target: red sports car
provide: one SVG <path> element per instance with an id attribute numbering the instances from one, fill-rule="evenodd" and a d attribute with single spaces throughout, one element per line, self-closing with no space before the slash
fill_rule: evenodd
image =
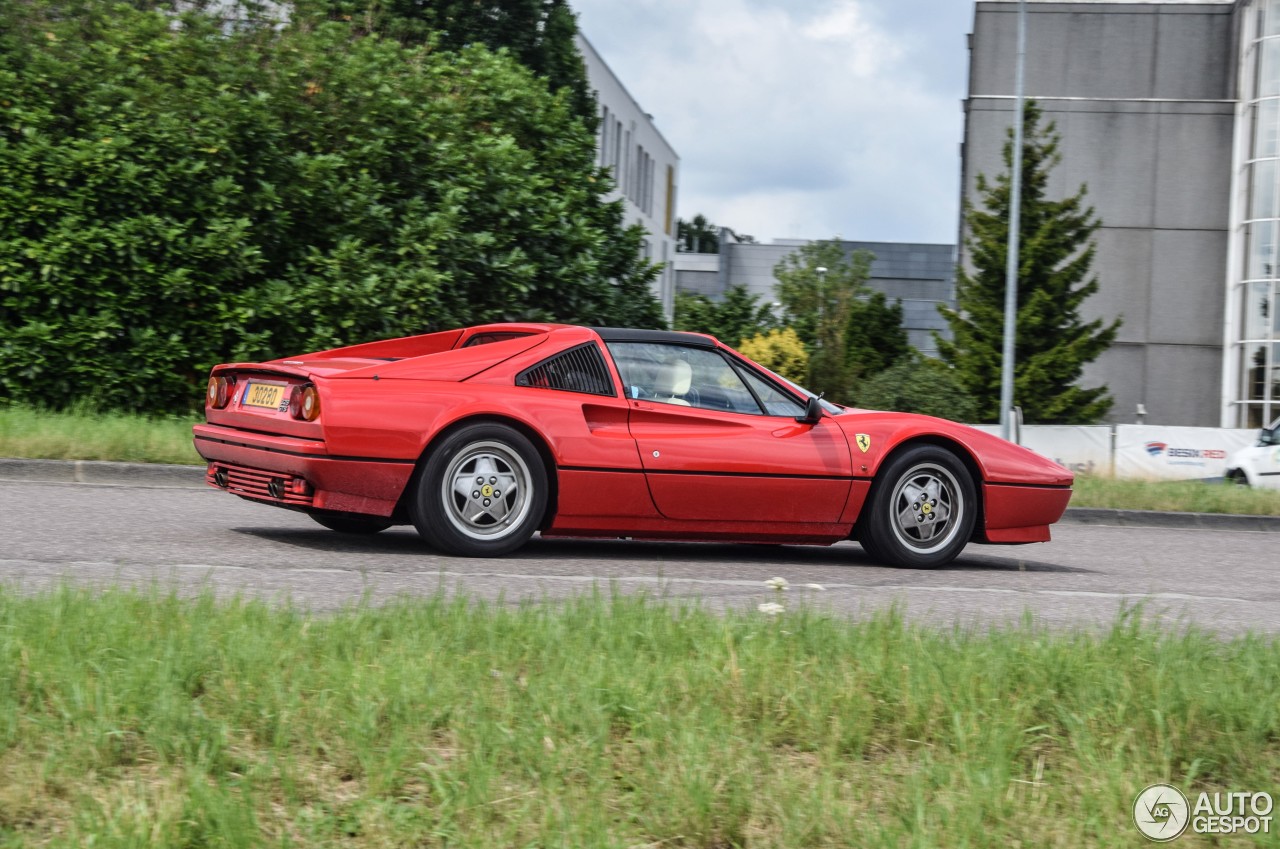
<path id="1" fill-rule="evenodd" d="M 352 346 L 268 362 L 219 365 L 213 369 L 206 401 L 207 423 L 194 426 L 195 447 L 208 462 L 207 483 L 249 500 L 304 511 L 325 527 L 345 533 L 373 533 L 408 522 L 437 550 L 456 555 L 497 556 L 517 550 L 538 530 L 542 535 L 827 544 L 853 538 L 876 560 L 909 567 L 936 567 L 952 561 L 969 541 L 1006 544 L 1046 541 L 1070 499 L 1071 473 L 1026 449 L 960 424 L 924 416 L 844 408 L 818 399 L 710 337 L 691 333 L 541 324 L 495 324 Z"/>

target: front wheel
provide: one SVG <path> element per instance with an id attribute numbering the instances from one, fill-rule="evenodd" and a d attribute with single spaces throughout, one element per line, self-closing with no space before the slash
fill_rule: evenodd
<path id="1" fill-rule="evenodd" d="M 932 445 L 918 445 L 896 456 L 880 471 L 872 487 L 864 513 L 858 524 L 857 539 L 871 557 L 896 565 L 912 568 L 937 568 L 954 560 L 969 541 L 976 518 L 976 495 L 973 480 L 964 465 L 951 451 Z"/>
<path id="2" fill-rule="evenodd" d="M 458 429 L 433 448 L 420 476 L 411 511 L 412 522 L 426 541 L 438 550 L 455 555 L 485 557 L 506 555 L 525 544 L 541 522 L 547 503 L 547 474 L 540 455 L 525 436 L 504 424 L 480 423 Z"/>

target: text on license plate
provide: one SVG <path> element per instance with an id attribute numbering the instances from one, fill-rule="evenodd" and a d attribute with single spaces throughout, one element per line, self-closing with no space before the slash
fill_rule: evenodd
<path id="1" fill-rule="evenodd" d="M 243 397 L 242 404 L 247 406 L 276 409 L 280 408 L 285 387 L 279 385 L 250 382 L 247 386 Z"/>

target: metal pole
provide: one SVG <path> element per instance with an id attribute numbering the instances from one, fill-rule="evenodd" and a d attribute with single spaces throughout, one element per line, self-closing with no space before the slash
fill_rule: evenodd
<path id="1" fill-rule="evenodd" d="M 1008 440 L 1011 434 L 1011 418 L 1014 399 L 1014 369 L 1018 281 L 1024 103 L 1024 81 L 1026 42 L 1026 0 L 1020 0 L 1018 14 L 1018 38 L 1016 76 L 1016 97 L 1007 261 L 1000 411 L 1001 437 Z"/>
<path id="2" fill-rule="evenodd" d="M 825 305 L 827 294 L 825 286 L 825 278 L 828 271 L 826 267 L 820 266 L 816 268 L 819 277 L 819 285 L 818 290 L 819 296 L 818 305 L 818 318 L 816 340 L 816 347 L 821 348 L 823 345 L 823 338 L 825 331 Z"/>

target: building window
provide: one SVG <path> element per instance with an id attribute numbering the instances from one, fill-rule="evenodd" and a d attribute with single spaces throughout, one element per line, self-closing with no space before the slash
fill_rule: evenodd
<path id="1" fill-rule="evenodd" d="M 1280 342 L 1280 316 L 1276 315 L 1276 298 L 1280 290 L 1280 267 L 1276 264 L 1280 230 L 1280 0 L 1255 0 L 1252 15 L 1247 14 L 1240 38 L 1245 47 L 1241 69 L 1242 105 L 1238 113 L 1240 137 L 1247 140 L 1247 153 L 1238 184 L 1245 196 L 1238 200 L 1243 213 L 1239 230 L 1233 235 L 1233 249 L 1242 260 L 1234 264 L 1242 277 L 1232 282 L 1233 353 L 1229 361 L 1238 376 L 1224 390 L 1235 396 L 1227 399 L 1235 406 L 1235 426 L 1258 427 L 1280 414 L 1280 362 L 1276 359 Z"/>
<path id="2" fill-rule="evenodd" d="M 610 109 L 606 106 L 602 106 L 602 110 L 599 145 L 599 163 L 601 167 L 608 167 L 609 132 L 611 123 L 610 118 Z"/>
<path id="3" fill-rule="evenodd" d="M 614 135 L 612 141 L 612 157 L 610 163 L 614 170 L 614 176 L 615 182 L 620 182 L 620 178 L 618 172 L 618 168 L 620 160 L 622 124 L 620 120 L 615 120 L 614 125 Z"/>

